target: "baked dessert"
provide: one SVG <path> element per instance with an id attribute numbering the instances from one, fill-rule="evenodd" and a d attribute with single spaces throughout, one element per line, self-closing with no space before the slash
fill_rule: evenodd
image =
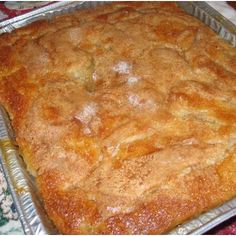
<path id="1" fill-rule="evenodd" d="M 81 10 L 74 13 L 57 17 L 49 21 L 37 22 L 0 37 L 0 100 L 10 114 L 20 150 L 29 170 L 35 177 L 42 196 L 47 213 L 61 233 L 73 234 L 158 234 L 167 232 L 177 225 L 234 197 L 236 193 L 236 50 L 221 39 L 207 27 L 196 19 L 184 12 L 173 3 L 157 2 L 118 2 L 92 9 Z"/>

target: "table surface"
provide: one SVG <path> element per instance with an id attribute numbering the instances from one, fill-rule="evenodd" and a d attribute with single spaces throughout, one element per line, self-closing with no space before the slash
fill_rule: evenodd
<path id="1" fill-rule="evenodd" d="M 0 169 L 0 233 L 1 235 L 6 234 L 24 234 L 21 224 L 18 218 L 18 216 L 7 185 L 1 166 Z M 207 233 L 205 234 L 227 234 L 236 235 L 236 217 L 234 217 L 229 220 L 219 225 Z M 218 10 L 222 9 L 222 13 L 223 12 L 230 9 L 227 9 L 226 10 L 227 6 L 225 2 L 212 3 L 211 1 L 211 6 L 215 7 Z M 4 2 L 0 2 L 0 21 L 4 18 L 6 18 L 6 12 L 3 12 L 2 9 L 5 8 Z M 232 9 L 234 8 L 230 8 L 231 13 L 230 18 L 236 21 L 236 13 L 232 13 Z M 13 14 L 11 10 L 8 13 Z M 21 12 L 18 10 L 17 14 Z M 220 4 L 221 6 L 223 8 L 220 8 Z M 24 9 L 22 12 L 23 13 L 24 13 Z M 21 9 L 22 11 L 22 7 L 21 5 Z"/>
<path id="2" fill-rule="evenodd" d="M 8 188 L 3 172 L 1 166 L 0 169 L 0 235 L 7 234 L 24 234 L 21 224 L 18 218 L 18 216 L 9 191 Z"/>

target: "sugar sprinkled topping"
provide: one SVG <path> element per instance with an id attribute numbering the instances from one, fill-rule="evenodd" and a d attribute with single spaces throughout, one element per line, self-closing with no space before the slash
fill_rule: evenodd
<path id="1" fill-rule="evenodd" d="M 128 100 L 131 105 L 137 108 L 141 108 L 148 109 L 151 111 L 156 110 L 156 105 L 155 101 L 150 98 L 150 99 L 142 97 L 142 96 L 132 93 L 128 95 Z"/>
<path id="2" fill-rule="evenodd" d="M 92 75 L 93 82 L 94 81 L 98 80 L 97 79 L 97 75 L 95 71 Z"/>
<path id="3" fill-rule="evenodd" d="M 81 123 L 85 124 L 85 125 L 89 123 L 96 114 L 97 112 L 97 107 L 96 103 L 92 102 L 88 104 L 83 107 L 82 111 L 81 111 L 75 115 L 75 118 L 79 120 Z"/>
<path id="4" fill-rule="evenodd" d="M 132 69 L 132 66 L 126 62 L 125 61 L 121 61 L 117 63 L 113 68 L 113 70 L 121 74 L 129 74 L 131 69 Z"/>
<path id="5" fill-rule="evenodd" d="M 128 97 L 128 100 L 131 105 L 136 106 L 140 105 L 140 99 L 138 95 L 134 94 L 130 94 Z"/>
<path id="6" fill-rule="evenodd" d="M 194 138 L 191 138 L 183 140 L 183 144 L 185 145 L 189 145 L 198 144 L 198 141 Z"/>
<path id="7" fill-rule="evenodd" d="M 128 78 L 127 82 L 130 86 L 131 85 L 138 82 L 140 79 L 139 77 L 132 76 Z"/>
<path id="8" fill-rule="evenodd" d="M 113 213 L 116 213 L 120 211 L 122 209 L 119 207 L 109 207 L 108 205 L 107 210 Z"/>
<path id="9" fill-rule="evenodd" d="M 113 146 L 108 147 L 108 149 L 107 149 L 109 153 L 110 153 L 112 157 L 115 157 L 119 151 L 120 149 L 120 144 L 116 145 L 115 147 Z"/>
<path id="10" fill-rule="evenodd" d="M 91 126 L 90 128 L 91 122 L 96 121 L 96 119 L 99 120 L 99 119 L 96 115 L 98 108 L 97 109 L 97 104 L 93 102 L 92 102 L 83 106 L 82 110 L 75 115 L 75 118 L 81 122 L 83 126 L 83 130 L 82 128 L 84 134 L 87 135 L 91 134 Z"/>

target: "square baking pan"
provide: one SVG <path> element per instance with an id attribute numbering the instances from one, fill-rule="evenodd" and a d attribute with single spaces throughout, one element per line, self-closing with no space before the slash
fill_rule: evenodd
<path id="1" fill-rule="evenodd" d="M 15 141 L 14 133 L 11 127 L 10 120 L 4 108 L 0 106 L 0 161 L 14 201 L 25 234 L 56 234 L 58 233 L 55 227 L 48 217 L 43 207 L 43 204 L 34 179 L 27 170 L 23 160 L 20 156 Z M 94 7 L 98 5 L 108 3 L 103 1 L 97 2 L 85 2 L 87 1 L 73 2 L 68 1 L 66 2 L 58 2 L 14 18 L 0 22 L 0 34 L 12 31 L 16 29 L 27 25 L 35 21 L 45 19 L 50 19 L 55 16 L 60 14 L 67 13 L 83 8 Z M 236 27 L 218 12 L 204 2 L 178 2 L 177 4 L 188 13 L 198 18 L 211 28 L 221 37 L 227 41 L 236 48 Z M 169 234 L 203 234 L 220 223 L 236 215 L 236 197 L 220 206 L 205 213 L 173 229 Z"/>

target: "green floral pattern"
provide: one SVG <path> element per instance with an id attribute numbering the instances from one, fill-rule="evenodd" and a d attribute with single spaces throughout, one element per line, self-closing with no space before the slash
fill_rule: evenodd
<path id="1" fill-rule="evenodd" d="M 8 235 L 19 234 L 24 234 L 20 221 L 19 221 L 17 213 L 10 193 L 8 189 L 7 183 L 6 181 L 1 166 L 0 169 L 0 234 L 3 235 L 10 234 Z"/>

